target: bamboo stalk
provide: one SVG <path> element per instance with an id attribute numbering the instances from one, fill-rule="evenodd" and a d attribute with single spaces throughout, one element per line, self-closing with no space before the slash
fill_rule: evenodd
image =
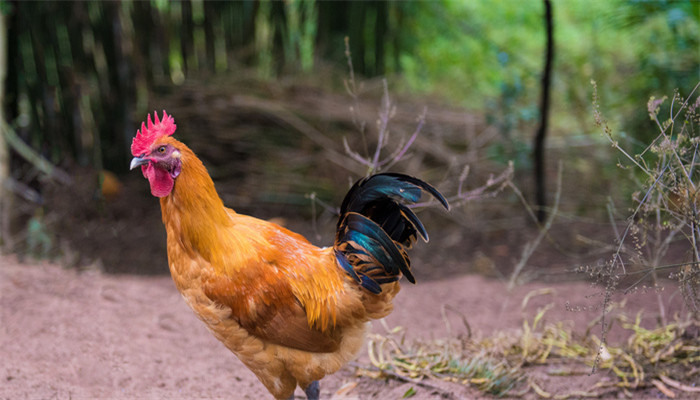
<path id="1" fill-rule="evenodd" d="M 5 89 L 4 85 L 7 72 L 7 37 L 8 29 L 6 16 L 0 13 L 0 124 L 4 124 L 5 119 L 4 110 L 4 97 Z M 11 207 L 11 194 L 7 191 L 3 189 L 4 185 L 0 184 L 0 216 L 2 221 L 0 224 L 0 243 L 6 245 L 9 240 L 9 211 Z M 9 177 L 10 159 L 8 145 L 3 135 L 0 135 L 0 182 L 4 183 Z"/>

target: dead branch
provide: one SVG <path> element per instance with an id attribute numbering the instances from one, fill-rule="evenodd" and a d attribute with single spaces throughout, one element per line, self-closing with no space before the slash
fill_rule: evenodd
<path id="1" fill-rule="evenodd" d="M 562 180 L 562 172 L 563 168 L 561 162 L 559 164 L 557 179 L 557 188 L 554 205 L 544 226 L 540 227 L 538 235 L 533 241 L 526 243 L 523 249 L 521 257 L 519 261 L 516 265 L 511 275 L 507 288 L 510 290 L 515 286 L 517 280 L 528 261 L 543 239 L 548 233 L 557 215 L 561 196 Z"/>
<path id="2" fill-rule="evenodd" d="M 278 103 L 251 96 L 235 96 L 233 100 L 233 105 L 242 108 L 246 108 L 258 112 L 265 113 L 280 120 L 293 128 L 324 149 L 327 153 L 327 158 L 335 164 L 355 173 L 361 173 L 348 158 L 348 157 L 334 149 L 336 146 L 335 142 L 311 125 Z"/>
<path id="3" fill-rule="evenodd" d="M 0 121 L 0 132 L 4 137 L 10 146 L 14 150 L 27 161 L 40 171 L 51 178 L 54 179 L 63 184 L 68 185 L 72 185 L 72 179 L 69 174 L 52 164 L 20 139 L 12 128 L 4 121 Z"/>

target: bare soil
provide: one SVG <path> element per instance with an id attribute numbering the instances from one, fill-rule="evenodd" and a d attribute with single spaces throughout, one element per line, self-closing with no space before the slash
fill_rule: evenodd
<path id="1" fill-rule="evenodd" d="M 269 395 L 254 376 L 210 334 L 185 304 L 167 276 L 110 275 L 90 268 L 81 271 L 43 262 L 20 263 L 15 256 L 0 256 L 0 347 L 2 351 L 0 374 L 0 399 L 83 399 L 88 398 L 149 399 L 254 399 L 265 398 Z M 473 334 L 487 335 L 497 331 L 511 331 L 516 335 L 524 319 L 531 319 L 540 307 L 550 303 L 555 305 L 545 317 L 553 321 L 571 320 L 579 333 L 584 333 L 587 324 L 597 316 L 598 311 L 578 312 L 567 311 L 566 303 L 584 305 L 597 302 L 594 295 L 600 291 L 584 282 L 550 284 L 532 283 L 519 286 L 509 293 L 501 281 L 474 275 L 463 275 L 446 280 L 433 280 L 415 285 L 406 284 L 397 298 L 395 311 L 385 320 L 389 327 L 404 326 L 409 338 L 437 338 L 447 336 L 447 327 L 441 312 L 443 305 L 458 310 L 466 316 Z M 347 366 L 321 381 L 322 398 L 388 399 L 402 397 L 412 386 L 416 391 L 414 398 L 489 398 L 472 387 L 433 381 L 441 390 L 393 380 L 385 381 L 356 376 L 354 366 Z M 598 381 L 610 379 L 606 370 L 590 376 L 585 371 L 578 376 L 556 377 L 543 368 L 526 371 L 552 394 L 567 393 L 575 389 L 585 390 Z M 656 309 L 653 296 L 641 294 L 628 296 L 628 313 L 642 310 L 652 325 Z M 521 310 L 521 302 L 529 292 L 551 287 L 551 294 L 535 297 Z M 458 314 L 447 313 L 453 335 L 465 329 Z M 682 311 L 682 301 L 677 295 L 669 300 L 669 313 Z M 664 397 L 655 388 L 634 395 L 655 398 Z M 364 350 L 357 363 L 367 365 L 368 359 Z M 384 332 L 384 327 L 375 321 L 372 331 Z M 296 397 L 304 398 L 299 389 Z"/>

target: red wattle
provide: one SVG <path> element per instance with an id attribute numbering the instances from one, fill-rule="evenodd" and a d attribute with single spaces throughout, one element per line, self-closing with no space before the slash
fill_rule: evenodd
<path id="1" fill-rule="evenodd" d="M 152 195 L 156 197 L 164 197 L 169 195 L 173 188 L 174 184 L 174 180 L 169 172 L 159 168 L 154 167 L 153 163 L 149 163 L 142 166 L 142 171 L 144 175 L 149 181 Z"/>

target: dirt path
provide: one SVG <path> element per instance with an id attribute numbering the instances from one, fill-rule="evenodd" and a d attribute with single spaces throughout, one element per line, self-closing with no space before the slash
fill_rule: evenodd
<path id="1" fill-rule="evenodd" d="M 0 399 L 73 399 L 96 398 L 137 399 L 195 399 L 204 398 L 249 399 L 268 398 L 264 388 L 250 372 L 211 335 L 187 307 L 167 276 L 153 277 L 109 275 L 96 271 L 79 271 L 45 263 L 21 264 L 13 257 L 0 256 L 0 360 Z M 401 325 L 407 328 L 409 337 L 440 337 L 446 335 L 446 325 L 440 312 L 444 304 L 465 314 L 473 331 L 487 334 L 493 331 L 521 328 L 523 317 L 531 318 L 539 307 L 552 302 L 555 306 L 546 316 L 551 319 L 572 320 L 580 330 L 595 317 L 596 311 L 573 313 L 566 310 L 565 303 L 584 304 L 596 301 L 586 297 L 597 291 L 587 283 L 531 284 L 518 287 L 509 296 L 500 281 L 470 275 L 444 281 L 434 281 L 405 287 L 396 300 L 396 310 L 386 321 L 389 326 Z M 384 382 L 355 376 L 353 367 L 347 367 L 321 382 L 322 398 L 330 398 L 345 384 L 357 385 L 343 398 L 400 398 L 412 385 L 417 390 L 416 399 L 440 397 L 434 391 L 410 384 L 393 381 Z M 446 384 L 444 391 L 455 398 L 476 398 L 484 396 L 473 388 Z M 637 309 L 644 309 L 652 316 L 655 311 L 651 296 L 640 296 L 631 299 Z M 540 288 L 553 288 L 553 294 L 533 297 L 523 312 L 521 302 L 528 293 Z M 447 313 L 453 331 L 464 331 L 461 317 L 455 313 Z M 563 390 L 577 384 L 570 379 L 550 380 L 549 386 Z M 578 378 L 578 384 L 587 384 L 606 377 L 602 375 Z M 673 301 L 671 312 L 681 307 L 679 302 Z M 372 330 L 383 331 L 382 325 L 375 323 Z M 366 362 L 366 352 L 362 351 L 359 362 Z"/>

